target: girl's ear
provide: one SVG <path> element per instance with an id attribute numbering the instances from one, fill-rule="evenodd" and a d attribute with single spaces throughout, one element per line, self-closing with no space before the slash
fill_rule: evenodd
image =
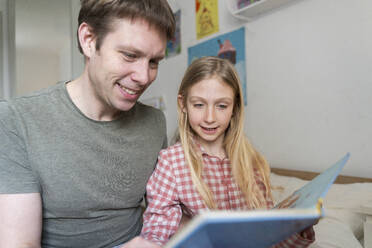
<path id="1" fill-rule="evenodd" d="M 78 36 L 81 47 L 83 52 L 85 56 L 89 58 L 93 55 L 95 51 L 95 47 L 96 41 L 95 36 L 91 29 L 91 27 L 86 23 L 84 22 L 79 26 L 78 31 Z"/>
<path id="2" fill-rule="evenodd" d="M 178 103 L 184 113 L 186 113 L 186 107 L 184 105 L 184 97 L 182 95 L 178 95 L 177 99 L 178 101 Z"/>

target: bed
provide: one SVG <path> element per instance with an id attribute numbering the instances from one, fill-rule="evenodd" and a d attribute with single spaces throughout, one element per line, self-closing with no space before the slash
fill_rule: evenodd
<path id="1" fill-rule="evenodd" d="M 339 176 L 328 192 L 323 204 L 325 212 L 325 215 L 314 228 L 316 235 L 316 242 L 309 247 L 312 248 L 372 248 L 372 178 L 363 178 L 344 176 Z M 272 168 L 271 179 L 274 202 L 278 202 L 288 196 L 294 191 L 316 176 L 318 173 Z"/>

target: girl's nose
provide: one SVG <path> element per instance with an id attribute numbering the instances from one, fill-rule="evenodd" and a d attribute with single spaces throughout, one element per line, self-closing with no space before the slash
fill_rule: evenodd
<path id="1" fill-rule="evenodd" d="M 211 123 L 215 121 L 215 109 L 213 107 L 209 107 L 206 109 L 205 120 L 207 123 Z"/>

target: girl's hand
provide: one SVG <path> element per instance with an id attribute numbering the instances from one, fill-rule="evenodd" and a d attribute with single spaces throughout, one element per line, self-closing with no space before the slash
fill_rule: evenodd
<path id="1" fill-rule="evenodd" d="M 282 209 L 284 208 L 288 208 L 292 206 L 297 200 L 300 197 L 297 195 L 291 194 L 293 195 L 291 195 L 277 205 L 276 208 Z"/>
<path id="2" fill-rule="evenodd" d="M 187 224 L 191 219 L 190 217 L 184 214 L 183 214 L 180 222 L 178 230 L 182 229 L 186 224 L 187 226 Z"/>
<path id="3" fill-rule="evenodd" d="M 291 195 L 277 205 L 276 208 L 281 209 L 285 208 L 289 208 L 295 204 L 299 197 L 299 195 L 295 195 L 293 194 Z M 319 208 L 322 208 L 322 202 L 319 202 Z M 314 225 L 318 224 L 319 220 L 318 218 L 314 224 Z"/>

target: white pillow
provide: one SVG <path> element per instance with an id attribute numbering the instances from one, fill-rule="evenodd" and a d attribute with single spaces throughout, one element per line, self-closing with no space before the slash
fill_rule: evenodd
<path id="1" fill-rule="evenodd" d="M 365 217 L 363 214 L 357 213 L 351 210 L 345 209 L 334 209 L 329 207 L 325 207 L 325 219 L 331 219 L 336 220 L 343 223 L 347 225 L 353 233 L 356 239 L 360 239 L 364 236 L 363 229 Z"/>
<path id="2" fill-rule="evenodd" d="M 308 182 L 309 181 L 299 179 L 294 177 L 282 176 L 272 173 L 271 174 L 272 193 L 273 197 L 274 203 L 277 203 L 284 199 L 298 189 Z"/>
<path id="3" fill-rule="evenodd" d="M 331 218 L 326 217 L 326 218 L 320 220 L 318 224 L 314 226 L 314 230 L 316 235 L 316 240 L 313 244 L 308 247 L 312 248 L 336 248 L 334 247 L 341 248 L 362 248 L 362 246 L 353 234 L 351 230 L 346 224 L 339 220 Z"/>

